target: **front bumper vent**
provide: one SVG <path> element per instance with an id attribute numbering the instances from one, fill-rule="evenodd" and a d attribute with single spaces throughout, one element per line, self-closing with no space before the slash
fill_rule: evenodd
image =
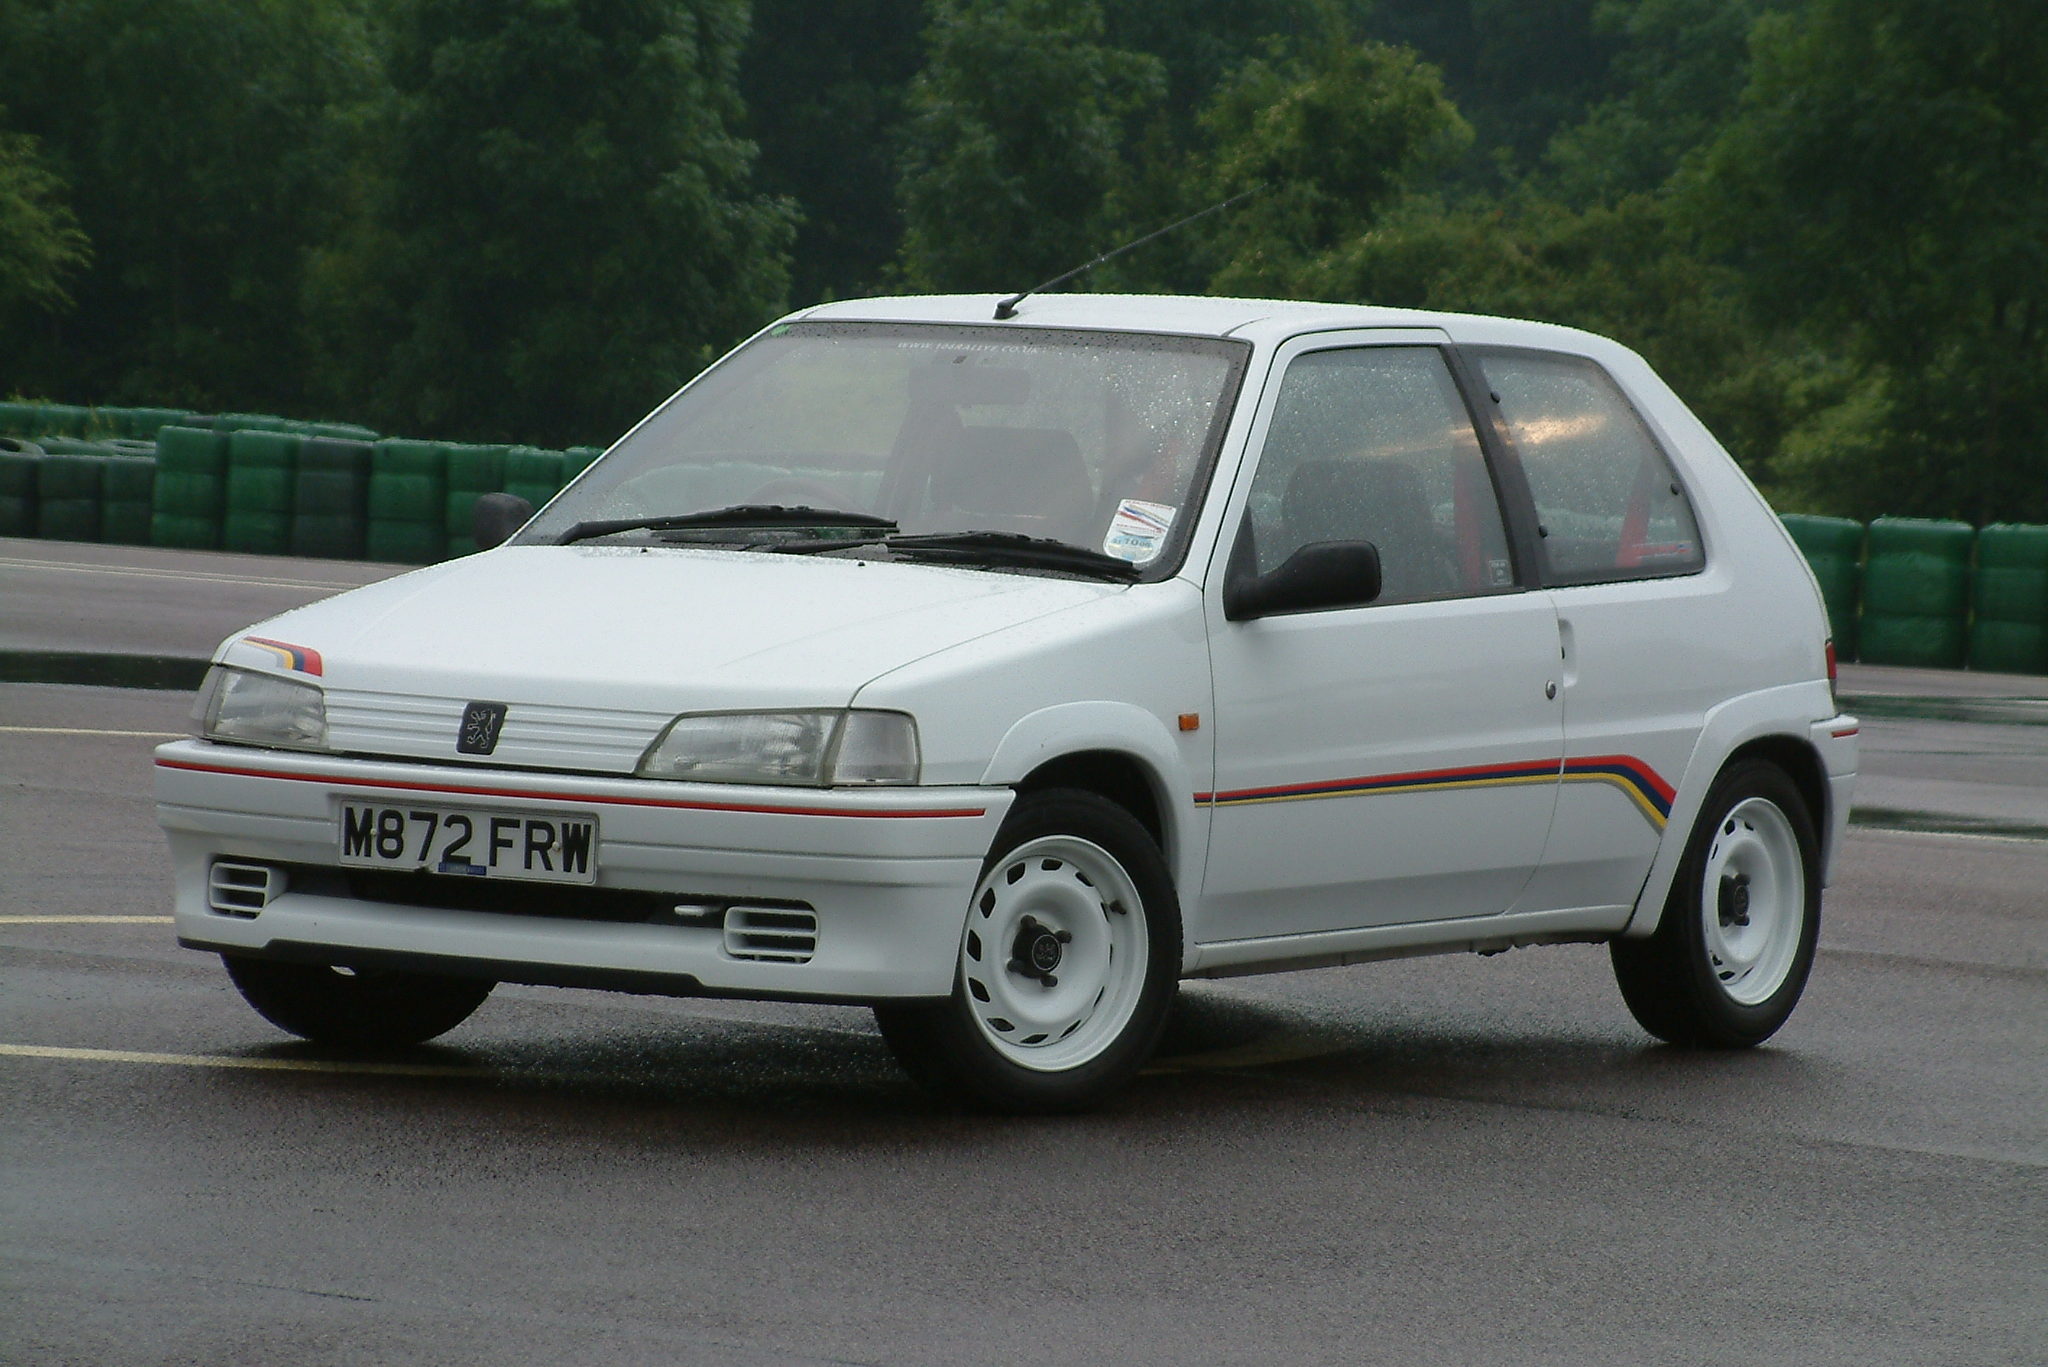
<path id="1" fill-rule="evenodd" d="M 808 962 L 816 952 L 817 916 L 813 910 L 734 905 L 727 909 L 723 922 L 723 941 L 726 954 L 737 959 L 798 963 Z"/>
<path id="2" fill-rule="evenodd" d="M 287 882 L 285 871 L 272 865 L 233 862 L 220 860 L 211 865 L 208 882 L 208 905 L 215 913 L 252 920 L 286 890 Z"/>

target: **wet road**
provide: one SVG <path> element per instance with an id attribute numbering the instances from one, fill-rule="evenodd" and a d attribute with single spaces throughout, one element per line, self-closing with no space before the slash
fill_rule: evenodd
<path id="1" fill-rule="evenodd" d="M 398 1062 L 371 1063 L 287 1042 L 241 1005 L 214 961 L 170 943 L 166 862 L 149 803 L 148 746 L 181 728 L 189 696 L 168 691 L 0 682 L 0 1363 L 818 1363 L 2021 1364 L 2048 1353 L 2048 732 L 2025 699 L 2048 699 L 2048 681 L 1849 669 L 1844 686 L 1871 702 L 1864 740 L 1871 812 L 1844 853 L 1808 998 L 1770 1047 L 1706 1057 L 1652 1046 L 1627 1017 L 1596 947 L 1423 960 L 1191 986 L 1162 1058 L 1124 1101 L 1090 1118 L 1025 1122 L 951 1114 L 903 1081 L 861 1011 L 502 988 L 468 1024 Z M 202 654 L 238 625 L 210 595 L 268 594 L 260 613 L 314 596 L 345 575 L 320 562 L 258 562 L 273 585 L 221 584 L 211 557 L 156 564 L 138 602 L 108 602 L 123 576 L 18 567 L 14 542 L 0 544 L 0 648 Z M 24 575 L 66 583 L 29 607 Z M 181 566 L 215 577 L 166 587 Z"/>

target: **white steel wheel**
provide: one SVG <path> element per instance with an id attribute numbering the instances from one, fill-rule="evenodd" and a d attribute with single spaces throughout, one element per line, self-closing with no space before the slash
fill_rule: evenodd
<path id="1" fill-rule="evenodd" d="M 960 952 L 960 981 L 967 995 L 966 1008 L 985 1041 L 999 1055 L 1018 1066 L 1043 1071 L 1066 1070 L 1098 1056 L 1129 1024 L 1143 990 L 1148 956 L 1144 902 L 1124 868 L 1100 846 L 1074 836 L 1055 835 L 1026 842 L 1001 859 L 976 888 Z"/>
<path id="2" fill-rule="evenodd" d="M 1711 784 L 1692 828 L 1657 929 L 1647 938 L 1614 940 L 1609 947 L 1616 979 L 1631 1014 L 1649 1033 L 1672 1043 L 1722 1048 L 1753 1047 L 1782 1027 L 1803 992 L 1817 944 L 1820 912 L 1819 855 L 1812 814 L 1799 787 L 1781 766 L 1760 757 L 1732 762 Z"/>
<path id="3" fill-rule="evenodd" d="M 1716 979 L 1733 1002 L 1753 1007 L 1767 1000 L 1782 987 L 1799 950 L 1804 919 L 1805 883 L 1800 845 L 1784 812 L 1767 798 L 1754 797 L 1737 804 L 1718 826 L 1707 851 L 1699 910 L 1708 960 Z"/>
<path id="4" fill-rule="evenodd" d="M 966 906 L 953 993 L 945 999 L 879 1003 L 873 1008 L 884 1039 L 912 1077 L 938 1093 L 984 1107 L 1019 1113 L 1071 1112 L 1100 1105 L 1131 1080 L 1157 1043 L 1178 984 L 1182 946 L 1179 908 L 1170 871 L 1151 833 L 1125 809 L 1090 791 L 1049 789 L 1024 793 L 1010 809 Z"/>

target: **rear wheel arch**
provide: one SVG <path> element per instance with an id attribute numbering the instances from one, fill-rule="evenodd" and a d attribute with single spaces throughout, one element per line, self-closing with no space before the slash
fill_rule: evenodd
<path id="1" fill-rule="evenodd" d="M 1779 734 L 1756 738 L 1741 745 L 1723 761 L 1720 772 L 1725 772 L 1743 760 L 1758 759 L 1773 764 L 1791 779 L 1806 804 L 1807 814 L 1816 832 L 1824 832 L 1829 828 L 1831 792 L 1824 763 L 1809 740 L 1789 735 Z M 1820 871 L 1824 882 L 1828 872 L 1824 866 Z"/>

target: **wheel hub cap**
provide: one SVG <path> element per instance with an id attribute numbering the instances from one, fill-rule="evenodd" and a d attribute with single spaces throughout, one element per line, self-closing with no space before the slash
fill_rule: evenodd
<path id="1" fill-rule="evenodd" d="M 1143 989 L 1148 950 L 1142 899 L 1128 873 L 1105 849 L 1078 837 L 1059 835 L 1026 842 L 993 866 L 978 885 L 961 947 L 960 974 L 966 1008 L 985 1040 L 1014 1065 L 1056 1072 L 1083 1064 L 1111 1045 L 1132 1017 Z"/>

